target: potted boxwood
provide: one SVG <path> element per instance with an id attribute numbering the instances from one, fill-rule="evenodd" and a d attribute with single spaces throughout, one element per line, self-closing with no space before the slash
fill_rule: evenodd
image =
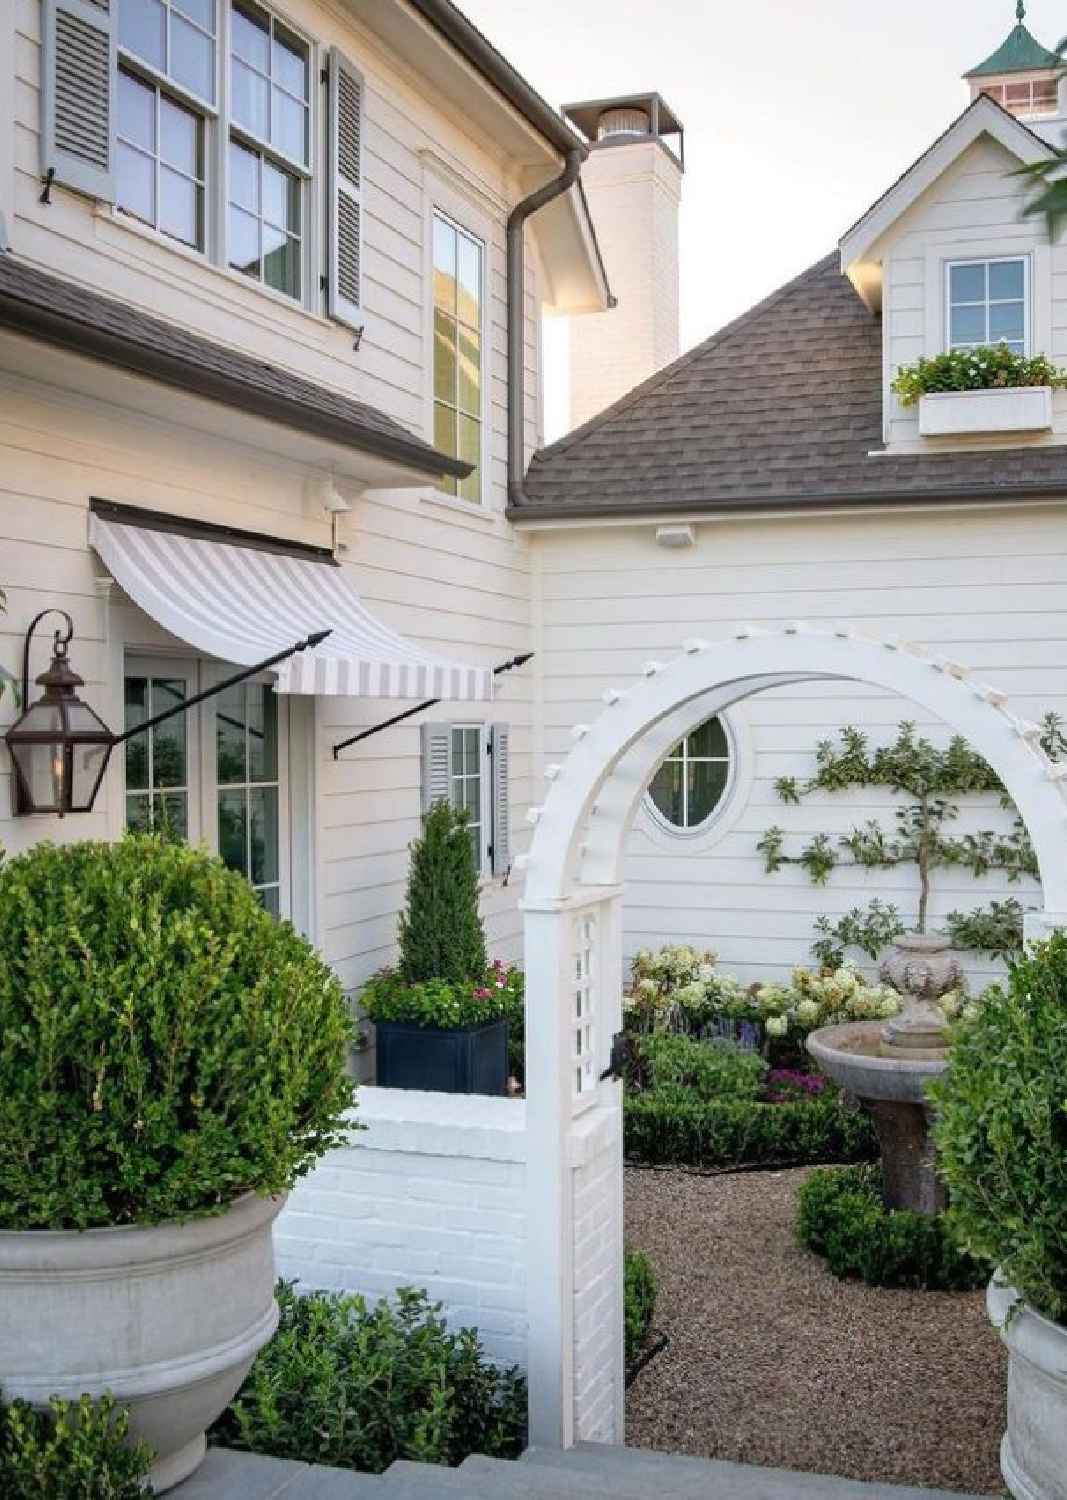
<path id="1" fill-rule="evenodd" d="M 413 842 L 405 908 L 399 917 L 397 967 L 381 970 L 366 984 L 360 999 L 376 1031 L 376 1075 L 379 1086 L 446 1092 L 505 1094 L 507 1082 L 507 1018 L 522 1001 L 522 974 L 497 960 L 487 961 L 483 928 L 478 911 L 478 881 L 467 816 L 440 800 L 425 814 L 421 838 Z"/>
<path id="2" fill-rule="evenodd" d="M 45 842 L 0 866 L 0 1393 L 44 1406 L 50 1396 L 111 1393 L 131 1410 L 130 1439 L 149 1442 L 158 1456 L 150 1477 L 158 1492 L 193 1471 L 204 1452 L 204 1430 L 226 1406 L 277 1323 L 271 1229 L 288 1187 L 342 1137 L 353 1093 L 345 1068 L 351 1023 L 336 977 L 293 928 L 266 913 L 247 882 L 205 853 L 154 835 L 57 847 Z"/>
<path id="3" fill-rule="evenodd" d="M 976 1014 L 956 1027 L 950 1063 L 944 1077 L 930 1089 L 938 1114 L 934 1134 L 939 1152 L 939 1168 L 951 1195 L 950 1219 L 965 1249 L 999 1267 L 988 1293 L 989 1312 L 1009 1351 L 1007 1428 L 1001 1449 L 1001 1467 L 1012 1494 L 1025 1500 L 1064 1500 L 1067 1495 L 1067 933 L 1060 930 L 1013 962 L 1006 985 L 987 991 Z"/>

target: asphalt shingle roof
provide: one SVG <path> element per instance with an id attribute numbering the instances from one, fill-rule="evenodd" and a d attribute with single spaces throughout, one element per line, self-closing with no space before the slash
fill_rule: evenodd
<path id="1" fill-rule="evenodd" d="M 399 463 L 430 475 L 470 473 L 470 466 L 445 455 L 372 406 L 92 290 L 57 277 L 6 252 L 0 254 L 0 326 L 179 389 Z"/>
<path id="2" fill-rule="evenodd" d="M 522 500 L 508 509 L 512 519 L 678 514 L 786 506 L 847 505 L 1067 492 L 1067 446 L 1047 445 L 982 451 L 886 455 L 882 450 L 882 328 L 843 275 L 835 252 L 571 434 L 533 456 Z"/>

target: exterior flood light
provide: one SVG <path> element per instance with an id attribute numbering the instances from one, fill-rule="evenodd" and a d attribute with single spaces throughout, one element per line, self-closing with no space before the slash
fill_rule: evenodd
<path id="1" fill-rule="evenodd" d="M 17 814 L 63 814 L 90 810 L 109 760 L 115 737 L 95 712 L 76 695 L 84 682 L 68 661 L 68 647 L 73 635 L 72 621 L 65 611 L 47 608 L 34 618 L 27 633 L 23 655 L 22 700 L 25 711 L 5 736 L 15 770 L 15 810 Z M 29 661 L 32 636 L 40 620 L 50 613 L 62 615 L 66 628 L 55 630 L 51 665 L 35 681 L 44 691 L 43 696 L 29 703 Z"/>

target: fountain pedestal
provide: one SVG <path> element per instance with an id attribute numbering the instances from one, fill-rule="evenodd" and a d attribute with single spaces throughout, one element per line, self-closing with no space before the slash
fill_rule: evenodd
<path id="1" fill-rule="evenodd" d="M 947 1207 L 947 1195 L 934 1170 L 934 1151 L 930 1135 L 931 1118 L 925 1084 L 944 1070 L 947 1062 L 947 1021 L 936 1000 L 959 980 L 961 968 L 947 938 L 905 933 L 883 961 L 881 975 L 905 996 L 904 1010 L 886 1024 L 879 1021 L 854 1022 L 819 1029 L 807 1038 L 807 1048 L 823 1073 L 856 1098 L 872 1120 L 879 1143 L 883 1173 L 883 1201 L 889 1209 L 905 1209 L 933 1218 Z"/>

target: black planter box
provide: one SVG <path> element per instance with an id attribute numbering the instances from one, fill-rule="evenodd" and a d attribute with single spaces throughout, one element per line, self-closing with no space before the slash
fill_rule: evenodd
<path id="1" fill-rule="evenodd" d="M 481 1026 L 462 1028 L 421 1027 L 405 1022 L 383 1021 L 376 1023 L 376 1081 L 379 1086 L 430 1091 L 505 1096 L 507 1080 L 507 1021 L 502 1018 Z"/>

